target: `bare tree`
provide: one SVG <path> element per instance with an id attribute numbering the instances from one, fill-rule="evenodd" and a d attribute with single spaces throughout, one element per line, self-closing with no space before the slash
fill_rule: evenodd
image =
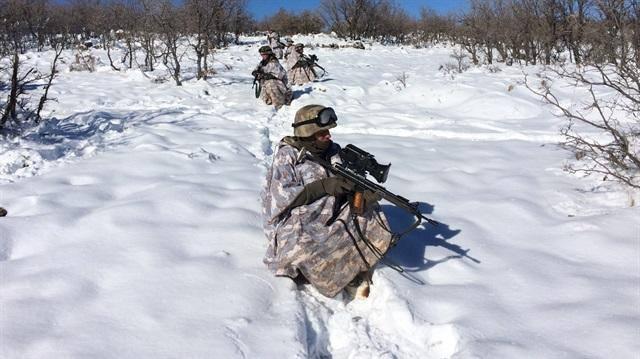
<path id="1" fill-rule="evenodd" d="M 8 84 L 9 92 L 6 101 L 3 106 L 0 116 L 0 130 L 4 129 L 9 120 L 14 121 L 18 121 L 18 110 L 25 106 L 26 100 L 20 99 L 25 93 L 28 85 L 39 80 L 40 76 L 35 68 L 24 68 L 23 63 L 20 58 L 20 54 L 24 52 L 29 45 L 28 40 L 29 29 L 26 22 L 21 20 L 24 12 L 24 7 L 28 5 L 25 1 L 19 0 L 10 0 L 0 5 L 0 18 L 2 18 L 3 27 L 0 39 L 0 52 L 4 57 L 8 58 L 9 66 L 6 70 L 10 79 Z"/>
<path id="2" fill-rule="evenodd" d="M 54 79 L 58 72 L 57 69 L 57 64 L 61 54 L 64 49 L 66 43 L 68 42 L 69 38 L 68 34 L 62 33 L 51 42 L 51 45 L 54 51 L 54 57 L 52 61 L 49 75 L 44 78 L 46 78 L 46 82 L 44 86 L 43 92 L 38 103 L 37 109 L 35 113 L 36 121 L 40 121 L 41 117 L 41 113 L 43 109 L 46 102 L 50 100 L 48 96 L 52 83 Z"/>
<path id="3" fill-rule="evenodd" d="M 437 14 L 435 10 L 423 7 L 420 12 L 420 17 L 416 25 L 422 41 L 429 43 L 437 43 L 445 41 L 452 40 L 454 36 L 455 21 L 453 17 L 448 15 L 444 16 Z"/>
<path id="4" fill-rule="evenodd" d="M 324 24 L 323 18 L 317 13 L 312 11 L 306 10 L 298 14 L 288 11 L 281 7 L 275 14 L 265 19 L 260 25 L 262 29 L 270 29 L 275 31 L 282 35 L 288 35 L 300 33 L 318 33 L 322 31 Z"/>
<path id="5" fill-rule="evenodd" d="M 187 29 L 193 34 L 194 38 L 189 38 L 189 43 L 194 50 L 196 57 L 196 62 L 197 68 L 196 75 L 198 79 L 206 79 L 208 71 L 207 57 L 209 53 L 210 46 L 209 42 L 210 38 L 209 35 L 214 27 L 215 22 L 222 21 L 224 0 L 186 0 L 184 4 L 185 6 L 185 14 L 187 21 Z"/>
<path id="6" fill-rule="evenodd" d="M 325 20 L 332 30 L 336 32 L 339 36 L 348 37 L 354 39 L 360 39 L 361 37 L 374 36 L 375 34 L 373 30 L 380 5 L 388 1 L 386 0 L 321 0 L 321 9 Z"/>
<path id="7" fill-rule="evenodd" d="M 169 70 L 171 75 L 177 86 L 182 86 L 181 73 L 181 60 L 184 53 L 180 47 L 181 42 L 183 39 L 183 31 L 185 30 L 184 21 L 184 12 L 179 9 L 169 0 L 141 0 L 145 10 L 153 21 L 158 30 L 164 47 L 160 55 L 163 59 L 163 63 Z"/>

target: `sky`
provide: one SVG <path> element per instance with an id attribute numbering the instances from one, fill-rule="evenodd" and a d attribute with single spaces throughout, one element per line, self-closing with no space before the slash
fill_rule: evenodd
<path id="1" fill-rule="evenodd" d="M 258 19 L 262 19 L 275 13 L 281 8 L 291 11 L 297 12 L 308 9 L 315 9 L 319 7 L 321 0 L 249 0 L 248 5 L 250 12 Z M 396 3 L 405 8 L 410 15 L 418 17 L 422 7 L 428 7 L 433 9 L 440 13 L 445 13 L 465 9 L 468 5 L 468 0 L 397 0 Z"/>

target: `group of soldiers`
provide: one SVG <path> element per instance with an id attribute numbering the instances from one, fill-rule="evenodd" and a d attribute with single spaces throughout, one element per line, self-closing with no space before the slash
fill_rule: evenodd
<path id="1" fill-rule="evenodd" d="M 265 234 L 268 240 L 268 247 L 263 261 L 276 276 L 290 277 L 298 285 L 309 283 L 320 293 L 329 297 L 335 297 L 345 289 L 346 298 L 366 298 L 369 293 L 373 269 L 380 258 L 388 249 L 393 239 L 389 224 L 377 203 L 380 198 L 373 192 L 363 192 L 364 204 L 362 211 L 355 211 L 349 203 L 356 190 L 355 185 L 343 178 L 331 175 L 321 163 L 333 163 L 340 160 L 341 147 L 333 141 L 329 130 L 337 126 L 337 116 L 333 108 L 315 104 L 302 107 L 296 112 L 293 124 L 293 136 L 286 136 L 278 144 L 268 173 L 262 199 Z M 295 44 L 288 38 L 285 44 L 281 43 L 277 33 L 269 32 L 267 39 L 269 44 L 258 48 L 262 59 L 253 72 L 255 79 L 254 84 L 258 83 L 256 97 L 260 96 L 268 104 L 279 108 L 292 102 L 291 86 L 304 84 L 313 81 L 318 77 L 314 67 L 325 70 L 315 63 L 316 56 L 304 56 L 304 44 Z M 284 58 L 287 71 L 278 61 Z"/>
<path id="2" fill-rule="evenodd" d="M 253 85 L 257 85 L 256 96 L 261 98 L 267 105 L 273 105 L 278 109 L 284 105 L 289 105 L 292 100 L 292 93 L 291 86 L 296 85 L 301 85 L 313 81 L 319 77 L 314 67 L 320 67 L 316 63 L 317 58 L 313 55 L 307 57 L 304 53 L 304 45 L 301 43 L 294 44 L 292 39 L 288 38 L 285 40 L 286 44 L 281 42 L 279 36 L 276 32 L 270 31 L 267 36 L 268 44 L 259 48 L 261 60 L 252 73 L 255 80 Z M 280 63 L 280 59 L 284 59 L 286 70 Z"/>

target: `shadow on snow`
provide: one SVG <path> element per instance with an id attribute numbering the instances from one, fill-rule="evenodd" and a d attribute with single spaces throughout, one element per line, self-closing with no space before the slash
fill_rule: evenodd
<path id="1" fill-rule="evenodd" d="M 385 257 L 390 264 L 402 267 L 405 272 L 400 274 L 419 284 L 424 284 L 421 280 L 408 273 L 424 271 L 437 265 L 453 259 L 460 259 L 465 257 L 476 263 L 482 262 L 468 255 L 469 249 L 464 249 L 448 241 L 460 233 L 460 229 L 452 229 L 446 224 L 441 222 L 437 227 L 424 222 L 420 226 L 403 236 L 394 248 L 389 251 Z M 392 232 L 397 233 L 405 231 L 415 222 L 415 217 L 408 212 L 398 207 L 391 205 L 381 205 L 382 209 L 389 222 Z M 436 260 L 427 258 L 427 250 L 429 246 L 446 248 L 454 254 Z M 419 209 L 426 216 L 434 212 L 434 206 L 428 203 L 420 202 Z"/>

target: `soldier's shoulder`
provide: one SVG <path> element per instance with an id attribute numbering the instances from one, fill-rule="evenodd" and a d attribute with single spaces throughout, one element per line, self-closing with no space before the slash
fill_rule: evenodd
<path id="1" fill-rule="evenodd" d="M 276 156 L 281 157 L 287 157 L 295 159 L 297 156 L 299 151 L 294 147 L 283 140 L 281 140 L 278 146 L 278 148 L 276 152 Z"/>

